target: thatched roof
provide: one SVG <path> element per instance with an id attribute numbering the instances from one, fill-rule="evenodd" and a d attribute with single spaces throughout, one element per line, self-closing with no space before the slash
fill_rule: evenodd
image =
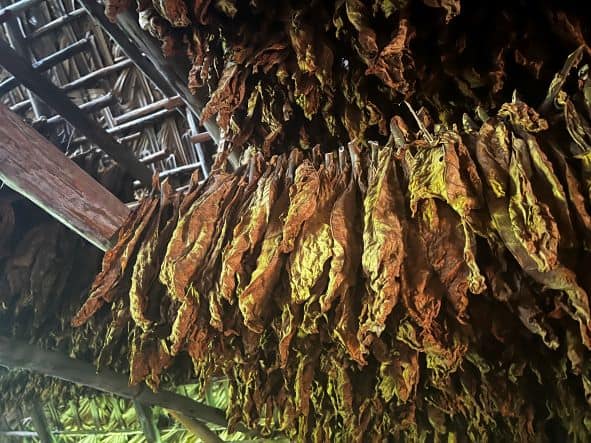
<path id="1" fill-rule="evenodd" d="M 137 158 L 144 160 L 151 169 L 175 177 L 177 186 L 185 185 L 191 172 L 198 168 L 202 169 L 203 177 L 207 174 L 213 148 L 211 142 L 192 143 L 189 136 L 204 132 L 196 118 L 178 96 L 166 95 L 128 59 L 119 46 L 110 39 L 92 17 L 75 0 L 50 0 L 41 2 L 27 2 L 35 5 L 17 12 L 10 28 L 10 21 L 6 21 L 0 28 L 0 38 L 11 43 L 14 49 L 33 63 L 45 65 L 44 74 L 56 85 L 60 86 L 70 99 L 88 113 L 108 131 L 133 151 Z M 22 86 L 15 82 L 13 87 L 0 88 L 0 100 L 28 121 L 69 155 L 78 157 L 83 153 L 97 149 L 67 122 Z M 0 68 L 0 81 L 4 82 L 12 75 Z M 18 4 L 23 2 L 3 1 L 2 7 Z"/>

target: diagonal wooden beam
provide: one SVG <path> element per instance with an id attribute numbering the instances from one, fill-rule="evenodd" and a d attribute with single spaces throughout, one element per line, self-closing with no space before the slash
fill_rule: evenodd
<path id="1" fill-rule="evenodd" d="M 0 104 L 0 179 L 8 186 L 31 200 L 61 222 L 101 249 L 106 250 L 110 246 L 112 237 L 129 214 L 129 209 L 51 143 L 4 106 Z"/>
<path id="2" fill-rule="evenodd" d="M 85 386 L 125 398 L 132 399 L 149 406 L 158 406 L 175 411 L 192 418 L 217 425 L 227 427 L 227 421 L 222 410 L 203 404 L 181 395 L 168 391 L 153 392 L 143 386 L 129 386 L 127 377 L 104 368 L 99 374 L 92 365 L 56 352 L 45 350 L 20 340 L 0 337 L 0 365 L 15 369 L 23 369 L 33 371 L 48 376 Z"/>
<path id="3" fill-rule="evenodd" d="M 7 43 L 0 39 L 0 64 L 15 77 L 49 106 L 62 116 L 89 140 L 119 163 L 121 167 L 147 187 L 151 186 L 152 172 L 136 158 L 130 148 L 122 145 L 114 137 L 108 133 L 70 100 L 63 92 L 46 78 L 38 72 L 12 49 Z M 11 112 L 5 108 L 3 113 Z M 0 123 L 4 122 L 0 118 Z"/>

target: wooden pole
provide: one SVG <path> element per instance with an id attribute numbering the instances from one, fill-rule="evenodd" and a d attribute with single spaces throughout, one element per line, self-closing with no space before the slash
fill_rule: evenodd
<path id="1" fill-rule="evenodd" d="M 41 72 L 46 71 L 58 64 L 87 49 L 91 40 L 90 38 L 84 38 L 71 44 L 44 58 L 33 63 L 31 67 L 36 71 Z M 19 85 L 20 81 L 19 77 L 15 76 L 8 78 L 0 83 L 0 95 L 3 95 Z M 2 59 L 2 65 L 6 62 Z"/>
<path id="2" fill-rule="evenodd" d="M 30 413 L 34 428 L 38 435 L 39 439 L 42 443 L 53 443 L 53 438 L 49 429 L 48 423 L 42 407 L 38 400 L 34 399 L 31 405 L 31 409 Z"/>
<path id="3" fill-rule="evenodd" d="M 146 166 L 140 163 L 131 150 L 118 142 L 94 121 L 83 112 L 58 88 L 41 74 L 37 72 L 5 42 L 0 39 L 0 61 L 4 68 L 13 74 L 19 81 L 33 92 L 48 105 L 65 118 L 71 124 L 102 150 L 108 154 L 133 176 L 146 186 L 151 186 L 152 173 Z M 4 113 L 9 113 L 9 109 L 5 109 Z"/>
<path id="4" fill-rule="evenodd" d="M 135 400 L 133 402 L 136 413 L 137 418 L 138 418 L 144 434 L 147 443 L 160 443 L 161 441 L 160 434 L 155 424 L 152 416 L 152 412 L 150 408 Z"/>
<path id="5" fill-rule="evenodd" d="M 9 187 L 25 196 L 61 222 L 101 249 L 106 250 L 110 246 L 112 237 L 129 214 L 128 208 L 41 135 L 4 106 L 0 104 L 0 179 Z"/>
<path id="6" fill-rule="evenodd" d="M 117 100 L 110 92 L 106 94 L 98 97 L 80 105 L 79 106 L 80 110 L 84 111 L 88 113 L 93 113 L 111 105 L 117 102 Z M 46 124 L 53 124 L 61 122 L 64 118 L 60 115 L 56 115 L 47 119 Z"/>
<path id="7" fill-rule="evenodd" d="M 81 17 L 86 16 L 86 11 L 82 8 L 80 8 L 69 12 L 62 16 L 39 27 L 29 35 L 26 38 L 27 42 L 36 39 L 49 32 L 53 31 L 74 20 Z"/>
<path id="8" fill-rule="evenodd" d="M 95 82 L 107 76 L 129 67 L 133 65 L 132 61 L 126 58 L 111 65 L 100 68 L 94 71 L 60 87 L 64 92 L 68 92 L 86 87 L 91 83 Z"/>
<path id="9" fill-rule="evenodd" d="M 83 6 L 91 17 L 93 17 L 102 29 L 120 46 L 123 51 L 144 74 L 153 81 L 157 88 L 161 90 L 165 96 L 173 96 L 175 93 L 167 79 L 161 75 L 154 65 L 147 57 L 150 54 L 144 54 L 128 39 L 123 31 L 110 22 L 103 12 L 104 6 L 93 0 L 78 0 L 78 3 Z"/>
<path id="10" fill-rule="evenodd" d="M 134 400 L 149 406 L 158 406 L 175 411 L 192 418 L 217 425 L 227 427 L 225 413 L 221 410 L 195 401 L 187 397 L 168 391 L 153 392 L 143 386 L 129 386 L 127 377 L 104 368 L 99 374 L 92 365 L 56 352 L 44 350 L 21 340 L 0 337 L 0 365 L 15 369 L 23 369 L 33 371 L 48 376 L 85 386 L 122 397 Z"/>
<path id="11" fill-rule="evenodd" d="M 199 421 L 186 416 L 181 413 L 173 411 L 167 411 L 171 416 L 184 426 L 184 427 L 201 441 L 204 443 L 223 443 L 223 442 L 216 433 L 212 431 L 203 423 Z"/>

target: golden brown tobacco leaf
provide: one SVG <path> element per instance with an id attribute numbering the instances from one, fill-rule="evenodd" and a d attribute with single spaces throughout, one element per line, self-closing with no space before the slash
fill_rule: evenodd
<path id="1" fill-rule="evenodd" d="M 465 242 L 463 256 L 470 269 L 470 273 L 468 277 L 468 289 L 475 294 L 480 294 L 485 288 L 485 282 L 476 262 L 476 243 L 475 232 L 482 232 L 485 228 L 485 222 L 479 213 L 483 211 L 485 205 L 482 193 L 482 185 L 474 164 L 464 144 L 459 136 L 451 132 L 446 132 L 441 135 L 440 145 L 431 147 L 418 145 L 416 153 L 410 161 L 411 167 L 409 187 L 411 196 L 410 205 L 414 215 L 419 200 L 430 198 L 438 198 L 448 203 L 457 213 L 461 218 Z"/>
<path id="2" fill-rule="evenodd" d="M 350 22 L 358 32 L 358 42 L 359 46 L 356 49 L 362 59 L 367 65 L 371 65 L 374 58 L 378 53 L 377 37 L 375 32 L 371 27 L 368 19 L 369 17 L 369 12 L 363 2 L 359 0 L 345 0 L 345 4 L 347 17 Z"/>
<path id="3" fill-rule="evenodd" d="M 219 220 L 221 224 L 216 231 L 208 253 L 208 257 L 200 273 L 201 277 L 199 282 L 196 282 L 197 290 L 202 294 L 207 296 L 209 300 L 210 324 L 219 331 L 223 331 L 222 320 L 223 314 L 222 297 L 216 283 L 218 279 L 217 274 L 220 267 L 222 250 L 229 240 L 228 238 L 237 219 L 237 214 L 242 206 L 242 202 L 246 199 L 245 192 L 248 186 L 248 177 L 242 177 L 233 190 L 232 195 L 227 202 Z"/>
<path id="4" fill-rule="evenodd" d="M 460 14 L 461 8 L 461 4 L 460 0 L 422 0 L 425 4 L 431 7 L 436 8 L 440 8 L 445 9 L 446 13 L 446 22 L 448 22 Z"/>
<path id="5" fill-rule="evenodd" d="M 245 324 L 252 332 L 261 333 L 264 327 L 265 310 L 270 311 L 268 304 L 270 297 L 280 278 L 284 259 L 281 249 L 282 242 L 285 238 L 284 232 L 287 221 L 283 224 L 282 219 L 288 220 L 289 196 L 291 192 L 289 178 L 284 178 L 283 189 L 279 191 L 279 196 L 272 206 L 270 220 L 264 235 L 260 249 L 260 253 L 256 261 L 256 266 L 253 271 L 249 282 L 239 297 L 239 307 L 244 319 Z"/>
<path id="6" fill-rule="evenodd" d="M 261 243 L 268 225 L 273 206 L 278 196 L 281 181 L 284 170 L 280 167 L 275 171 L 268 169 L 259 181 L 248 206 L 234 228 L 231 241 L 226 247 L 223 253 L 219 287 L 220 295 L 230 303 L 234 303 L 247 282 L 245 263 L 252 255 L 257 245 Z"/>
<path id="7" fill-rule="evenodd" d="M 154 319 L 150 319 L 148 311 L 150 307 L 150 295 L 155 295 L 155 291 L 160 289 L 161 285 L 158 279 L 163 256 L 174 227 L 177 221 L 179 199 L 173 192 L 172 187 L 166 182 L 161 187 L 161 193 L 159 207 L 155 216 L 146 230 L 146 236 L 138 251 L 131 278 L 131 285 L 129 294 L 131 315 L 135 323 L 144 331 L 148 330 Z M 166 219 L 171 215 L 171 219 Z"/>
<path id="8" fill-rule="evenodd" d="M 404 96 L 409 95 L 412 91 L 412 86 L 405 77 L 405 72 L 412 71 L 414 67 L 412 58 L 409 53 L 409 45 L 413 35 L 409 27 L 408 21 L 403 19 L 399 24 L 399 28 L 397 33 L 393 38 L 380 52 L 376 58 L 365 71 L 365 75 L 375 75 L 388 87 Z"/>
<path id="9" fill-rule="evenodd" d="M 105 3 L 105 14 L 111 22 L 115 22 L 118 14 L 125 11 L 129 9 L 134 2 L 131 0 L 107 0 Z"/>
<path id="10" fill-rule="evenodd" d="M 187 4 L 182 0 L 152 0 L 152 3 L 160 15 L 168 20 L 173 27 L 184 27 L 190 25 L 191 21 L 189 18 Z"/>
<path id="11" fill-rule="evenodd" d="M 487 201 L 493 224 L 504 244 L 518 262 L 524 271 L 537 281 L 552 289 L 566 292 L 568 302 L 563 306 L 571 316 L 579 322 L 581 336 L 587 347 L 591 347 L 591 340 L 589 333 L 591 318 L 587 293 L 579 285 L 575 274 L 557 261 L 556 250 L 559 237 L 554 220 L 548 206 L 538 201 L 526 170 L 527 160 L 524 143 L 518 139 L 510 140 L 510 133 L 502 122 L 491 120 L 483 125 L 480 131 L 480 139 L 477 145 L 477 157 L 485 177 Z"/>
<path id="12" fill-rule="evenodd" d="M 359 337 L 361 342 L 366 345 L 370 343 L 374 335 L 379 337 L 384 329 L 386 319 L 399 300 L 400 296 L 400 282 L 404 257 L 404 234 L 400 212 L 402 208 L 395 207 L 394 195 L 395 191 L 393 152 L 390 148 L 383 148 L 379 153 L 379 157 L 364 200 L 364 222 L 362 264 L 363 273 L 367 279 L 368 291 L 368 298 L 364 301 L 360 318 Z"/>
<path id="13" fill-rule="evenodd" d="M 186 299 L 186 292 L 196 273 L 203 265 L 219 219 L 220 212 L 224 206 L 222 202 L 230 195 L 236 181 L 236 177 L 230 174 L 215 171 L 209 178 L 209 182 L 184 215 L 181 216 L 167 248 L 166 256 L 163 261 L 160 276 L 162 283 L 167 286 L 173 297 L 181 302 Z"/>
<path id="14" fill-rule="evenodd" d="M 298 304 L 305 304 L 304 321 L 308 323 L 305 328 L 312 333 L 315 329 L 315 316 L 319 315 L 318 297 L 324 290 L 326 286 L 327 273 L 325 269 L 332 255 L 332 238 L 330 230 L 330 213 L 337 195 L 342 191 L 342 183 L 337 182 L 335 162 L 320 167 L 319 174 L 320 184 L 317 194 L 313 197 L 316 202 L 316 209 L 310 218 L 303 223 L 300 234 L 297 238 L 287 264 L 287 268 L 291 287 L 291 300 Z"/>
<path id="15" fill-rule="evenodd" d="M 201 119 L 202 123 L 218 113 L 218 121 L 221 127 L 226 127 L 229 125 L 231 115 L 236 108 L 242 103 L 245 97 L 245 90 L 246 72 L 239 69 L 240 65 L 233 62 L 229 62 L 224 69 L 216 90 L 212 94 L 202 111 Z"/>
<path id="16" fill-rule="evenodd" d="M 289 253 L 293 250 L 297 238 L 305 222 L 312 217 L 317 207 L 317 199 L 315 198 L 318 193 L 320 186 L 320 177 L 318 172 L 312 163 L 308 160 L 304 160 L 295 171 L 294 183 L 289 188 L 289 207 L 283 228 L 281 244 L 282 252 Z"/>
<path id="17" fill-rule="evenodd" d="M 87 300 L 72 320 L 72 326 L 77 327 L 82 325 L 91 317 L 106 303 L 111 303 L 117 293 L 115 289 L 128 270 L 128 264 L 133 264 L 137 253 L 138 245 L 158 205 L 158 199 L 150 198 L 142 201 L 140 205 L 125 222 L 119 230 L 117 244 L 104 255 L 102 270 L 93 283 Z"/>
<path id="18" fill-rule="evenodd" d="M 361 255 L 361 245 L 355 240 L 361 236 L 360 224 L 357 219 L 359 212 L 360 201 L 353 173 L 348 169 L 341 174 L 343 181 L 347 180 L 347 186 L 335 202 L 330 215 L 330 232 L 333 240 L 329 273 L 329 280 L 327 290 L 320 298 L 320 306 L 323 313 L 328 312 L 336 301 L 352 288 L 357 281 L 356 272 L 359 268 Z"/>

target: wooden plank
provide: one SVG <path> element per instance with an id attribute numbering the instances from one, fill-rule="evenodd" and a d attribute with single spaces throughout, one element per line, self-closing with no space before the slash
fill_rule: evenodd
<path id="1" fill-rule="evenodd" d="M 152 173 L 145 165 L 141 164 L 129 148 L 120 144 L 113 136 L 109 134 L 86 114 L 79 109 L 62 91 L 42 75 L 37 72 L 5 42 L 0 39 L 0 63 L 26 86 L 48 105 L 61 115 L 92 142 L 109 155 L 134 177 L 147 187 L 151 186 Z M 10 112 L 6 108 L 5 112 Z"/>
<path id="2" fill-rule="evenodd" d="M 104 251 L 110 246 L 112 237 L 130 212 L 125 205 L 110 193 L 53 145 L 4 106 L 0 104 L 0 178 L 7 186 L 24 195 L 61 222 Z"/>
<path id="3" fill-rule="evenodd" d="M 181 395 L 168 391 L 153 392 L 143 385 L 129 386 L 127 377 L 107 369 L 97 373 L 93 365 L 77 360 L 56 352 L 45 350 L 23 341 L 4 337 L 0 337 L 0 365 L 15 369 L 24 369 L 40 373 L 44 375 L 85 386 L 101 391 L 137 401 L 145 405 L 158 406 L 175 411 L 192 418 L 217 425 L 227 427 L 227 421 L 222 410 L 203 404 Z M 242 432 L 244 427 L 239 427 Z"/>

